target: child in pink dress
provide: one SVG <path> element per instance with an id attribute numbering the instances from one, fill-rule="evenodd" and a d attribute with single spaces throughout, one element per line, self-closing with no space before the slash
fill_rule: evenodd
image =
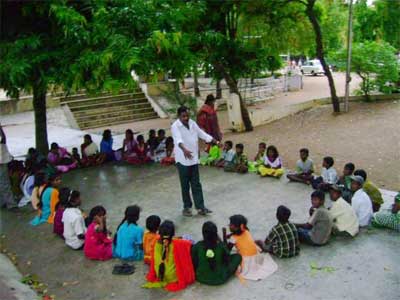
<path id="1" fill-rule="evenodd" d="M 96 206 L 90 211 L 89 220 L 89 225 L 85 237 L 84 252 L 86 257 L 93 260 L 99 260 L 103 261 L 108 260 L 112 258 L 112 240 L 107 230 L 106 225 L 106 211 L 104 207 L 100 206 Z"/>

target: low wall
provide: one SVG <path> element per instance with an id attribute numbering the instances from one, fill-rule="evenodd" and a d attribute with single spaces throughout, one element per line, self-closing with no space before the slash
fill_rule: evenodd
<path id="1" fill-rule="evenodd" d="M 300 103 L 281 107 L 272 111 L 269 111 L 265 109 L 249 109 L 250 116 L 253 126 L 258 126 L 263 125 L 280 119 L 318 106 L 331 104 L 331 98 L 322 98 L 318 99 L 315 99 Z M 371 101 L 385 101 L 400 100 L 400 94 L 392 94 L 390 95 L 371 95 Z M 350 102 L 360 102 L 364 100 L 363 96 L 350 96 L 349 99 Z M 344 104 L 344 97 L 339 97 L 340 102 Z M 238 128 L 233 127 L 233 130 L 237 130 Z"/>
<path id="2" fill-rule="evenodd" d="M 22 97 L 18 99 L 1 100 L 0 103 L 0 115 L 3 115 L 12 114 L 30 111 L 33 111 L 33 104 L 32 97 L 27 96 L 29 97 Z M 46 104 L 47 108 L 51 108 L 58 107 L 60 106 L 60 102 L 59 99 L 53 99 L 49 94 L 47 97 Z"/>

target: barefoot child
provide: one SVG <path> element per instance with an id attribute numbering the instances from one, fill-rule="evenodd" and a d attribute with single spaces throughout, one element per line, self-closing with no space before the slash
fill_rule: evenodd
<path id="1" fill-rule="evenodd" d="M 214 143 L 212 143 L 210 144 L 210 148 L 208 153 L 209 154 L 200 158 L 200 164 L 202 165 L 206 165 L 211 166 L 215 165 L 215 163 L 219 161 L 221 157 L 221 151 L 220 146 Z"/>
<path id="2" fill-rule="evenodd" d="M 174 151 L 174 141 L 172 137 L 168 137 L 166 140 L 166 156 L 165 158 L 161 160 L 161 165 L 167 166 L 169 165 L 173 165 L 175 164 Z"/>
<path id="3" fill-rule="evenodd" d="M 232 141 L 226 141 L 224 144 L 223 151 L 221 157 L 221 158 L 218 162 L 217 160 L 216 166 L 222 168 L 231 168 L 232 164 L 233 166 L 233 161 L 235 153 L 235 151 L 231 148 L 233 148 L 233 144 Z"/>
<path id="4" fill-rule="evenodd" d="M 161 221 L 160 217 L 156 215 L 150 215 L 146 220 L 146 228 L 147 230 L 144 234 L 143 239 L 144 261 L 146 264 L 150 264 L 151 260 L 151 256 L 154 251 L 154 248 L 155 244 L 160 237 L 158 233 Z"/>
<path id="5" fill-rule="evenodd" d="M 316 190 L 311 195 L 311 199 L 312 207 L 310 210 L 311 216 L 307 223 L 301 224 L 295 224 L 297 228 L 300 241 L 301 242 L 316 246 L 321 246 L 326 244 L 329 240 L 331 234 L 333 223 L 332 218 L 328 210 L 324 206 L 325 197 L 325 193 L 320 190 Z"/>
<path id="6" fill-rule="evenodd" d="M 351 205 L 357 216 L 359 223 L 360 227 L 365 227 L 370 225 L 371 220 L 373 213 L 372 203 L 369 197 L 363 189 L 364 181 L 363 177 L 356 175 L 351 176 L 351 187 L 353 194 L 351 201 Z"/>
<path id="7" fill-rule="evenodd" d="M 230 217 L 230 223 L 229 228 L 232 234 L 229 240 L 229 248 L 235 247 L 237 251 L 242 257 L 242 262 L 238 273 L 241 278 L 251 280 L 259 280 L 264 279 L 275 272 L 277 269 L 277 265 L 272 259 L 269 254 L 263 255 L 260 252 L 247 227 L 247 219 L 242 215 L 234 215 Z"/>
<path id="8" fill-rule="evenodd" d="M 117 229 L 117 232 L 114 237 L 113 247 L 113 256 L 120 259 L 125 260 L 134 261 L 138 261 L 143 259 L 143 228 L 137 225 L 140 215 L 140 207 L 136 205 L 126 207 L 124 219 L 121 222 Z"/>
<path id="9" fill-rule="evenodd" d="M 272 145 L 267 148 L 266 155 L 264 156 L 264 160 L 263 165 L 260 166 L 258 170 L 260 175 L 263 177 L 269 176 L 270 177 L 280 178 L 283 175 L 284 171 L 282 167 L 282 161 L 279 155 L 279 153 L 276 147 Z"/>
<path id="10" fill-rule="evenodd" d="M 204 223 L 202 228 L 203 240 L 192 247 L 192 259 L 196 274 L 196 280 L 201 283 L 211 285 L 220 285 L 225 283 L 228 279 L 234 275 L 242 260 L 240 254 L 231 254 L 226 244 L 222 242 L 218 235 L 217 226 L 212 222 L 209 221 Z"/>
<path id="11" fill-rule="evenodd" d="M 169 291 L 178 291 L 184 289 L 195 281 L 195 275 L 191 258 L 191 242 L 186 240 L 174 239 L 175 233 L 175 227 L 173 222 L 166 220 L 161 225 L 159 229 L 160 238 L 155 245 L 153 255 L 152 253 L 149 272 L 146 277 L 147 283 L 142 286 L 146 288 L 164 288 Z"/>
<path id="12" fill-rule="evenodd" d="M 263 164 L 263 160 L 266 153 L 266 143 L 262 142 L 258 144 L 258 151 L 254 159 L 254 161 L 250 162 L 248 162 L 249 168 L 249 172 L 254 173 L 258 173 L 258 168 Z"/>
<path id="13" fill-rule="evenodd" d="M 321 176 L 312 179 L 311 183 L 313 188 L 317 190 L 322 190 L 326 192 L 329 191 L 330 186 L 334 184 L 338 181 L 337 171 L 333 168 L 334 163 L 334 159 L 332 157 L 328 156 L 323 158 L 322 169 Z"/>
<path id="14" fill-rule="evenodd" d="M 273 227 L 265 240 L 264 244 L 262 248 L 266 248 L 266 251 L 271 253 L 280 258 L 288 258 L 293 257 L 298 255 L 300 251 L 300 245 L 297 231 L 296 226 L 289 221 L 291 213 L 290 209 L 282 205 L 277 208 L 276 216 L 279 223 Z"/>
<path id="15" fill-rule="evenodd" d="M 300 182 L 306 184 L 311 184 L 311 180 L 313 179 L 314 167 L 313 162 L 309 157 L 309 151 L 307 148 L 303 148 L 301 149 L 300 150 L 300 159 L 297 161 L 296 166 L 296 173 L 292 173 L 287 175 L 287 178 L 291 181 L 296 182 Z"/>
<path id="16" fill-rule="evenodd" d="M 53 229 L 53 233 L 54 233 L 64 239 L 63 235 L 64 229 L 64 225 L 62 221 L 63 215 L 65 211 L 65 207 L 67 200 L 69 196 L 70 190 L 69 188 L 61 188 L 59 192 L 59 201 L 56 206 L 56 210 L 54 220 Z"/>
<path id="17" fill-rule="evenodd" d="M 100 206 L 95 206 L 90 212 L 88 221 L 90 224 L 88 228 L 85 236 L 84 251 L 86 257 L 93 260 L 99 260 L 103 261 L 108 260 L 112 258 L 112 241 L 107 230 L 106 223 L 106 211 L 104 207 Z"/>
<path id="18" fill-rule="evenodd" d="M 224 171 L 229 172 L 234 172 L 241 173 L 243 174 L 248 172 L 248 163 L 247 156 L 243 153 L 244 149 L 244 148 L 243 144 L 237 144 L 235 147 L 236 150 L 235 155 L 233 160 L 233 164 L 228 167 L 224 168 Z"/>
<path id="19" fill-rule="evenodd" d="M 355 169 L 355 165 L 354 164 L 350 162 L 345 165 L 343 171 L 343 175 L 339 177 L 339 179 L 337 183 L 342 189 L 342 198 L 348 202 L 350 203 L 352 197 L 351 184 L 351 179 L 350 177 L 352 176 Z"/>
<path id="20" fill-rule="evenodd" d="M 390 209 L 386 209 L 378 212 L 373 215 L 372 221 L 372 225 L 379 228 L 387 228 L 395 230 L 400 232 L 400 193 L 399 193 L 395 196 L 394 201 Z"/>
<path id="21" fill-rule="evenodd" d="M 82 250 L 83 248 L 85 237 L 86 228 L 83 214 L 79 207 L 81 206 L 80 192 L 75 190 L 68 189 L 67 198 L 65 202 L 65 206 L 66 208 L 63 215 L 62 221 L 64 225 L 64 230 L 63 234 L 65 241 L 66 245 L 75 250 Z"/>
<path id="22" fill-rule="evenodd" d="M 367 178 L 367 174 L 363 169 L 359 169 L 354 172 L 354 175 L 359 176 L 361 176 L 364 180 L 363 190 L 365 191 L 370 198 L 372 202 L 373 208 L 373 212 L 377 212 L 380 208 L 383 203 L 384 203 L 381 192 L 379 190 L 374 183 L 373 183 L 368 179 Z"/>

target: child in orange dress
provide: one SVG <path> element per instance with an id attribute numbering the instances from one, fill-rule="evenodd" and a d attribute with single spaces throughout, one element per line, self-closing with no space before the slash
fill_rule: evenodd
<path id="1" fill-rule="evenodd" d="M 158 233 L 158 231 L 161 221 L 160 217 L 156 215 L 150 215 L 146 220 L 146 227 L 147 231 L 145 233 L 143 237 L 143 245 L 144 257 L 144 261 L 146 264 L 150 264 L 151 260 L 151 256 L 154 251 L 154 248 L 155 244 L 160 237 Z"/>
<path id="2" fill-rule="evenodd" d="M 256 244 L 251 235 L 247 227 L 247 219 L 242 215 L 235 215 L 230 217 L 230 223 L 229 227 L 232 234 L 231 234 L 228 245 L 230 248 L 235 247 L 237 251 L 242 257 L 242 261 L 241 265 L 238 269 L 238 274 L 240 278 L 251 280 L 259 280 L 264 279 L 275 272 L 277 270 L 277 266 L 269 254 L 263 255 L 260 248 Z"/>

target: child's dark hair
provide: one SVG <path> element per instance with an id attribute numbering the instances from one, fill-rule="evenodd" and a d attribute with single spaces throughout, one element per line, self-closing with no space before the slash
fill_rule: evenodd
<path id="1" fill-rule="evenodd" d="M 160 226 L 161 220 L 162 219 L 158 216 L 156 215 L 152 215 L 148 217 L 147 216 L 146 223 L 146 227 L 149 231 L 153 233 L 157 232 Z"/>
<path id="2" fill-rule="evenodd" d="M 168 220 L 165 220 L 160 226 L 159 231 L 160 237 L 161 235 L 162 251 L 162 261 L 159 267 L 158 274 L 159 272 L 159 277 L 160 281 L 163 281 L 165 273 L 165 264 L 166 256 L 168 251 L 167 251 L 174 235 L 175 235 L 175 227 L 173 222 Z"/>
<path id="3" fill-rule="evenodd" d="M 59 148 L 58 144 L 54 142 L 53 142 L 50 147 L 51 150 L 55 150 Z"/>
<path id="4" fill-rule="evenodd" d="M 266 143 L 265 142 L 261 142 L 260 144 L 259 142 L 259 147 L 262 146 L 260 147 L 266 148 Z"/>
<path id="5" fill-rule="evenodd" d="M 104 129 L 103 135 L 103 139 L 105 140 L 109 140 L 111 137 L 112 136 L 111 131 L 110 129 L 106 129 L 105 131 Z"/>
<path id="6" fill-rule="evenodd" d="M 323 162 L 324 160 L 325 162 L 328 166 L 328 168 L 332 167 L 334 164 L 334 160 L 331 156 L 327 156 L 323 158 Z"/>
<path id="7" fill-rule="evenodd" d="M 302 153 L 307 154 L 305 155 L 309 155 L 309 149 L 305 148 L 301 148 L 299 152 Z"/>
<path id="8" fill-rule="evenodd" d="M 72 149 L 73 152 L 78 152 L 78 148 L 74 147 Z"/>
<path id="9" fill-rule="evenodd" d="M 167 137 L 166 141 L 166 145 L 170 145 L 174 143 L 173 137 L 172 136 L 168 136 L 170 137 Z"/>
<path id="10" fill-rule="evenodd" d="M 216 260 L 215 253 L 213 253 L 220 239 L 218 235 L 218 231 L 217 227 L 214 222 L 208 221 L 203 224 L 202 230 L 203 240 L 203 241 L 206 252 L 211 252 L 211 255 L 207 257 L 208 262 L 211 269 L 211 270 L 215 270 L 216 266 Z M 224 255 L 223 259 L 226 264 L 227 262 L 228 256 L 225 251 L 223 251 Z"/>
<path id="11" fill-rule="evenodd" d="M 41 172 L 37 172 L 34 176 L 34 187 L 39 187 L 46 183 L 46 177 L 45 173 Z"/>
<path id="12" fill-rule="evenodd" d="M 149 136 L 149 137 L 156 134 L 156 130 L 154 129 L 150 129 L 148 134 Z"/>
<path id="13" fill-rule="evenodd" d="M 355 165 L 354 164 L 350 162 L 350 163 L 345 164 L 344 168 L 348 170 L 352 173 L 353 173 L 355 169 Z"/>
<path id="14" fill-rule="evenodd" d="M 236 143 L 236 147 L 235 145 L 236 149 L 239 149 L 243 151 L 244 149 L 244 145 L 240 143 L 238 143 L 237 145 Z"/>
<path id="15" fill-rule="evenodd" d="M 139 220 L 141 208 L 140 207 L 136 205 L 131 205 L 133 206 L 128 206 L 125 211 L 124 217 L 120 224 L 118 225 L 114 238 L 113 242 L 115 246 L 117 243 L 117 236 L 119 228 L 121 227 L 124 222 L 127 222 L 129 226 L 129 224 L 133 224 L 137 225 L 137 221 Z"/>
<path id="16" fill-rule="evenodd" d="M 361 169 L 357 169 L 354 173 L 354 176 L 361 176 L 364 180 L 365 182 L 367 178 L 367 174 L 365 170 Z"/>
<path id="17" fill-rule="evenodd" d="M 165 135 L 165 130 L 163 129 L 159 129 L 158 131 L 158 135 Z"/>
<path id="18" fill-rule="evenodd" d="M 145 140 L 143 135 L 138 135 L 137 138 L 138 143 L 139 142 L 143 141 L 144 143 Z"/>
<path id="19" fill-rule="evenodd" d="M 106 210 L 103 206 L 99 205 L 100 206 L 96 206 L 91 209 L 89 215 L 86 219 L 85 222 L 87 227 L 92 223 L 93 223 L 95 216 L 99 215 L 101 216 L 106 215 Z M 107 233 L 107 230 L 105 226 L 102 232 Z"/>
<path id="20" fill-rule="evenodd" d="M 225 144 L 229 146 L 231 149 L 233 146 L 233 142 L 229 140 L 224 142 L 226 143 Z"/>
<path id="21" fill-rule="evenodd" d="M 239 228 L 243 225 L 245 229 L 249 230 L 248 229 L 247 224 L 248 223 L 247 218 L 246 219 L 243 215 L 237 214 L 239 215 L 234 215 L 229 218 L 231 224 Z"/>
<path id="22" fill-rule="evenodd" d="M 311 194 L 311 198 L 317 198 L 324 202 L 325 200 L 325 192 L 321 190 L 317 190 L 315 191 Z"/>
<path id="23" fill-rule="evenodd" d="M 290 217 L 291 213 L 290 209 L 285 206 L 282 205 L 277 208 L 276 216 L 279 222 L 282 223 L 287 223 Z"/>
<path id="24" fill-rule="evenodd" d="M 272 151 L 273 153 L 273 157 L 276 158 L 279 156 L 279 153 L 276 147 L 272 145 L 268 146 L 268 147 L 266 151 L 267 156 L 269 152 Z"/>
<path id="25" fill-rule="evenodd" d="M 86 139 L 90 141 L 90 142 L 94 142 L 92 140 L 92 138 L 90 134 L 85 134 L 84 137 L 84 139 Z"/>
<path id="26" fill-rule="evenodd" d="M 53 174 L 49 176 L 47 182 L 49 186 L 52 186 L 53 180 L 54 182 L 57 178 L 61 178 L 61 175 L 59 174 Z"/>
<path id="27" fill-rule="evenodd" d="M 76 199 L 80 197 L 80 192 L 75 190 L 71 190 L 70 188 L 64 187 L 66 188 L 61 188 L 59 192 L 59 204 L 67 208 L 77 207 L 75 200 Z"/>

